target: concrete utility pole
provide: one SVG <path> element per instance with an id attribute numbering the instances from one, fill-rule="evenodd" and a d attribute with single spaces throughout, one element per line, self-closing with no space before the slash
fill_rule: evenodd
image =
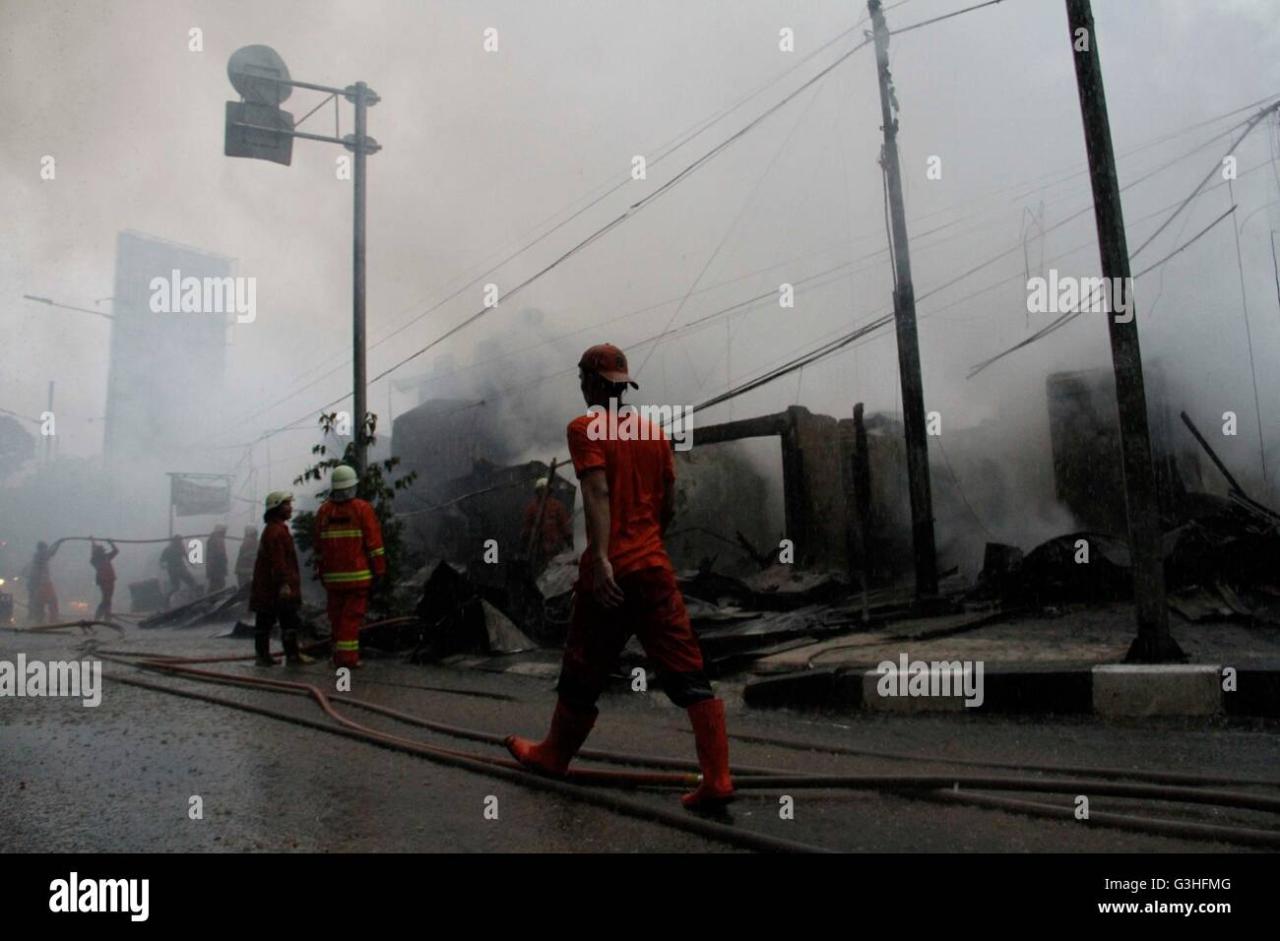
<path id="1" fill-rule="evenodd" d="M 889 33 L 879 0 L 869 0 L 868 5 L 872 21 L 878 71 L 884 137 L 883 164 L 887 180 L 896 279 L 894 303 L 911 512 L 917 601 L 936 596 L 938 586 L 924 405 L 914 299 L 897 143 L 897 101 L 891 82 L 888 57 Z"/>
<path id="2" fill-rule="evenodd" d="M 1122 323 L 1110 311 L 1117 307 L 1114 296 L 1107 315 L 1117 394 L 1130 551 L 1139 632 L 1126 657 L 1129 662 L 1159 663 L 1187 659 L 1169 633 L 1163 567 L 1163 550 L 1140 350 L 1120 192 L 1116 171 L 1094 21 L 1089 0 L 1065 0 L 1091 176 L 1103 276 L 1112 284 L 1123 284 L 1128 306 Z"/>

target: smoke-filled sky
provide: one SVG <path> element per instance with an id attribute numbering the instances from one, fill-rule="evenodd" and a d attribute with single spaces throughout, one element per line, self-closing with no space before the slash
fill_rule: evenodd
<path id="1" fill-rule="evenodd" d="M 524 402 L 513 431 L 550 457 L 579 402 L 573 366 L 582 347 L 606 339 L 628 348 L 644 402 L 697 403 L 888 310 L 891 289 L 880 173 L 880 115 L 873 51 L 866 47 L 654 201 L 511 299 L 505 293 L 670 180 L 861 40 L 866 6 L 845 0 L 662 0 L 646 3 L 528 0 L 459 2 L 167 0 L 7 0 L 0 6 L 3 211 L 0 288 L 8 341 L 0 346 L 0 406 L 28 417 L 44 410 L 48 380 L 57 381 L 58 454 L 88 458 L 101 452 L 110 321 L 21 299 L 24 293 L 109 311 L 117 231 L 133 230 L 236 258 L 236 274 L 257 279 L 257 321 L 230 327 L 226 400 L 210 404 L 206 448 L 182 470 L 260 471 L 256 486 L 285 484 L 306 462 L 315 410 L 349 391 L 352 184 L 337 174 L 338 146 L 298 140 L 291 167 L 223 156 L 223 102 L 237 98 L 226 77 L 227 57 L 242 45 L 265 43 L 281 53 L 295 79 L 339 86 L 363 79 L 380 95 L 368 128 L 385 149 L 369 158 L 368 247 L 369 375 L 376 375 L 482 309 L 486 282 L 498 285 L 501 303 L 463 331 L 391 374 L 395 381 L 460 369 L 434 388 L 505 410 Z M 1007 422 L 1011 438 L 1044 439 L 1046 374 L 1107 365 L 1105 321 L 1090 315 L 968 380 L 969 367 L 1026 337 L 1053 317 L 1026 311 L 1026 274 L 1096 275 L 1098 262 L 1092 213 L 1052 229 L 1091 203 L 1065 9 L 1061 0 L 1007 0 L 892 39 L 892 64 L 901 111 L 901 147 L 926 396 L 947 432 L 991 420 Z M 1109 104 L 1132 251 L 1220 160 L 1238 124 L 1280 90 L 1280 6 L 1272 0 L 1093 0 Z M 1246 476 L 1257 471 L 1257 433 L 1231 219 L 1138 283 L 1137 307 L 1146 357 L 1161 360 L 1181 406 L 1215 429 L 1228 409 L 1240 414 L 1240 434 L 1222 449 Z M 1134 261 L 1137 272 L 1196 234 L 1235 202 L 1260 399 L 1265 409 L 1280 392 L 1273 361 L 1280 335 L 1269 235 L 1280 223 L 1275 120 L 1267 120 L 1241 145 L 1230 193 L 1221 176 Z M 698 417 L 702 424 L 800 404 L 844 417 L 859 399 L 873 409 L 898 410 L 897 358 L 889 329 L 834 357 Z M 971 5 L 967 0 L 887 2 L 890 26 L 904 26 Z M 374 383 L 368 402 L 384 418 L 417 404 L 417 389 Z M 620 189 L 490 274 L 487 269 L 616 185 Z M 769 301 L 719 311 L 797 282 L 794 310 Z M 301 130 L 333 134 L 332 103 L 307 120 Z M 285 107 L 300 118 L 323 97 L 298 89 Z M 720 118 L 667 156 L 666 147 L 715 116 Z M 636 154 L 649 160 L 647 180 L 629 179 Z M 654 346 L 642 340 L 708 318 Z M 1276 446 L 1276 413 L 1263 411 L 1265 433 Z M 780 30 L 794 30 L 794 53 L 780 50 Z M 41 179 L 43 157 L 56 159 L 56 178 Z M 341 134 L 351 131 L 351 106 L 341 104 Z M 484 49 L 488 29 L 496 30 L 498 51 Z"/>

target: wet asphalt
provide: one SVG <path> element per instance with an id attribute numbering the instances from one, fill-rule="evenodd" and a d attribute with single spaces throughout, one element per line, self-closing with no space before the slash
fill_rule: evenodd
<path id="1" fill-rule="evenodd" d="M 18 852 L 734 852 L 730 844 L 530 787 L 233 708 L 124 685 L 113 678 L 131 677 L 327 722 L 315 704 L 301 697 L 146 674 L 134 667 L 105 661 L 102 703 L 93 709 L 74 699 L 0 697 L 0 852 Z M 1174 720 L 1114 721 L 954 715 L 919 716 L 831 715 L 747 710 L 732 682 L 721 684 L 732 733 L 880 753 L 906 753 L 912 758 L 854 755 L 733 740 L 733 762 L 793 771 L 856 774 L 1020 774 L 947 764 L 957 759 L 1160 770 L 1280 779 L 1280 724 L 1258 720 Z M 1073 818 L 1042 819 L 1000 810 L 936 803 L 873 791 L 795 791 L 793 817 L 783 820 L 781 791 L 752 793 L 733 804 L 726 821 L 736 828 L 846 852 L 1242 852 L 1242 846 L 1102 828 Z M 386 657 L 355 673 L 350 695 L 439 721 L 495 733 L 541 734 L 554 703 L 553 679 L 411 664 Z M 200 656 L 251 654 L 251 641 L 218 637 L 216 629 L 144 630 L 129 626 L 123 637 L 106 630 L 37 635 L 0 632 L 0 658 L 78 659 L 106 650 Z M 588 748 L 694 759 L 686 717 L 657 691 L 633 692 L 621 684 L 601 701 L 601 716 Z M 1090 808 L 1156 817 L 1276 829 L 1275 817 L 1257 812 L 1175 805 L 1094 795 Z M 444 736 L 350 707 L 339 707 L 352 718 L 399 735 L 476 754 L 506 754 L 494 746 Z M 302 680 L 334 691 L 334 673 L 326 664 L 265 670 L 237 662 L 209 667 L 229 673 Z M 631 791 L 627 799 L 679 811 L 675 791 Z M 1016 795 L 1068 809 L 1075 795 Z"/>

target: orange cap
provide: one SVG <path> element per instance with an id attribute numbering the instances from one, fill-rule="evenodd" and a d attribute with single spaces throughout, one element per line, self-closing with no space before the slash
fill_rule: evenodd
<path id="1" fill-rule="evenodd" d="M 622 350 L 613 344 L 604 343 L 593 346 L 584 352 L 578 364 L 580 369 L 596 373 L 607 381 L 615 383 L 627 383 L 638 390 L 638 384 L 629 377 L 627 359 Z"/>

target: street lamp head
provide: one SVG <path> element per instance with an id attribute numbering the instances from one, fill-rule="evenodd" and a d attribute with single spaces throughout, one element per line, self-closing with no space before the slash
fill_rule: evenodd
<path id="1" fill-rule="evenodd" d="M 230 58 L 227 68 L 230 82 L 246 102 L 278 106 L 291 95 L 290 76 L 282 57 L 267 45 L 250 45 L 238 49 Z"/>

